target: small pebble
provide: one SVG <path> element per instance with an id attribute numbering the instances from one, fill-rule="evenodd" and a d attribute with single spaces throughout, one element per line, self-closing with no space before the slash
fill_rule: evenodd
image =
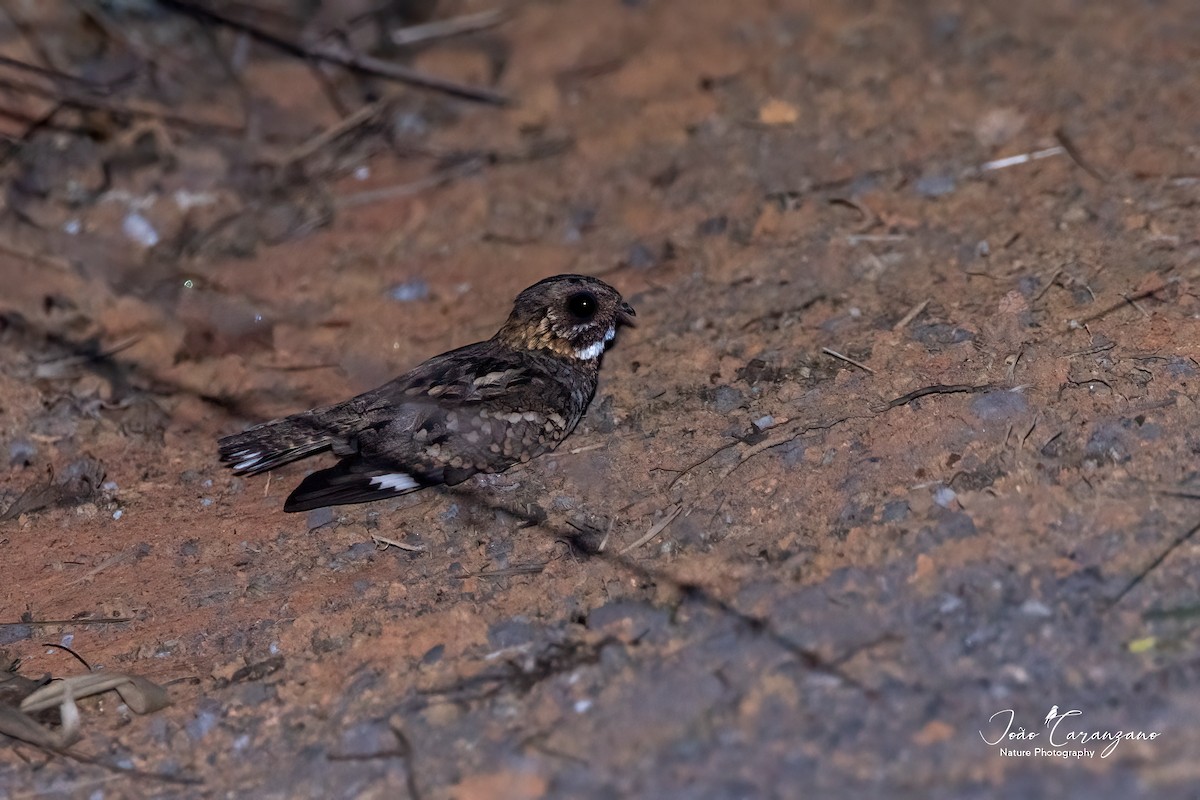
<path id="1" fill-rule="evenodd" d="M 646 269 L 655 266 L 658 260 L 655 254 L 648 246 L 640 242 L 632 244 L 626 256 L 626 264 L 630 267 L 636 269 Z"/>
<path id="2" fill-rule="evenodd" d="M 415 302 L 427 299 L 430 293 L 428 284 L 424 280 L 418 279 L 394 285 L 388 291 L 388 296 L 393 300 L 399 302 Z"/>
<path id="3" fill-rule="evenodd" d="M 1053 616 L 1053 611 L 1043 603 L 1032 598 L 1025 601 L 1020 608 L 1021 613 L 1027 616 L 1036 617 L 1048 617 Z"/>
<path id="4" fill-rule="evenodd" d="M 950 175 L 926 175 L 916 180 L 915 189 L 920 196 L 931 198 L 940 197 L 954 192 L 957 188 L 955 178 Z"/>
<path id="5" fill-rule="evenodd" d="M 944 614 L 948 614 L 956 611 L 963 606 L 963 601 L 958 597 L 951 595 L 946 595 L 939 607 L 939 611 Z"/>
<path id="6" fill-rule="evenodd" d="M 956 492 L 948 486 L 940 486 L 934 491 L 933 500 L 939 506 L 945 508 L 949 508 L 954 502 L 956 498 Z"/>
<path id="7" fill-rule="evenodd" d="M 12 442 L 9 448 L 10 466 L 23 465 L 28 465 L 36 458 L 37 452 L 37 447 L 32 441 L 25 439 L 19 439 Z"/>
<path id="8" fill-rule="evenodd" d="M 112 517 L 115 520 L 119 520 L 123 517 L 123 513 L 124 513 L 122 509 L 118 509 L 113 512 Z"/>
<path id="9" fill-rule="evenodd" d="M 159 234 L 148 220 L 137 212 L 130 212 L 125 218 L 122 224 L 122 230 L 128 238 L 147 248 L 153 247 L 159 243 Z"/>
<path id="10" fill-rule="evenodd" d="M 307 525 L 309 532 L 333 524 L 335 517 L 333 508 L 328 507 L 311 510 L 307 516 Z"/>

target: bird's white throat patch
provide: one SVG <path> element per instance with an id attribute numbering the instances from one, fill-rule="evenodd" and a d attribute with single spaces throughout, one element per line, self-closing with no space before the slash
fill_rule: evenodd
<path id="1" fill-rule="evenodd" d="M 574 354 L 577 359 L 586 361 L 596 359 L 603 353 L 606 343 L 612 341 L 616 335 L 615 326 L 610 326 L 605 335 L 602 341 L 597 342 L 585 348 L 577 349 Z"/>
<path id="2" fill-rule="evenodd" d="M 384 490 L 390 490 L 400 492 L 418 488 L 419 484 L 409 475 L 402 473 L 393 473 L 371 477 L 370 484 Z"/>

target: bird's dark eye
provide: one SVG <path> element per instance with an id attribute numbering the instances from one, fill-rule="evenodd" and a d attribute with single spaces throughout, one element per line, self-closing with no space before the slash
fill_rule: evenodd
<path id="1" fill-rule="evenodd" d="M 592 293 L 585 291 L 581 291 L 568 296 L 565 307 L 572 316 L 581 321 L 591 320 L 595 315 L 598 309 L 598 301 Z"/>

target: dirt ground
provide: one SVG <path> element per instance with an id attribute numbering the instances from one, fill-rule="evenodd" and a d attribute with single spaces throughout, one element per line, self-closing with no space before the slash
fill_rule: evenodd
<path id="1" fill-rule="evenodd" d="M 0 737 L 0 797 L 618 798 L 899 797 L 1197 797 L 1200 778 L 1200 411 L 1200 18 L 1192 1 L 538 0 L 511 3 L 501 24 L 465 36 L 381 50 L 382 31 L 495 8 L 487 2 L 449 2 L 351 26 L 352 4 L 330 4 L 315 17 L 284 1 L 211 6 L 308 47 L 339 46 L 511 98 L 503 107 L 296 57 L 210 19 L 139 3 L 13 2 L 0 13 L 0 54 L 46 71 L 0 64 L 0 252 L 0 644 L 28 678 L 84 672 L 63 644 L 95 667 L 137 674 L 168 687 L 173 705 L 137 716 L 112 695 L 80 701 L 83 737 L 71 750 L 102 767 Z M 351 396 L 445 350 L 492 335 L 519 289 L 561 271 L 594 274 L 618 287 L 639 313 L 604 358 L 600 389 L 583 423 L 557 452 L 495 477 L 370 505 L 287 516 L 280 505 L 311 463 L 244 480 L 217 465 L 215 439 L 259 420 Z M 1081 733 L 1146 733 L 1109 746 Z"/>

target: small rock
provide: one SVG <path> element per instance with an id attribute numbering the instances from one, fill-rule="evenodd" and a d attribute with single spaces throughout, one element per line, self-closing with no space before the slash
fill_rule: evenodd
<path id="1" fill-rule="evenodd" d="M 954 192 L 958 186 L 954 176 L 943 174 L 924 175 L 916 181 L 915 188 L 916 192 L 923 197 L 932 198 L 944 196 Z"/>
<path id="2" fill-rule="evenodd" d="M 185 729 L 189 737 L 194 740 L 198 740 L 204 737 L 216 727 L 220 720 L 220 704 L 215 700 L 206 698 L 199 701 L 199 708 L 195 716 L 185 724 Z"/>
<path id="3" fill-rule="evenodd" d="M 958 597 L 953 595 L 946 595 L 939 607 L 939 612 L 943 614 L 948 614 L 958 610 L 964 605 L 963 601 Z"/>
<path id="4" fill-rule="evenodd" d="M 1043 603 L 1035 599 L 1030 598 L 1023 603 L 1020 608 L 1020 612 L 1026 616 L 1037 617 L 1048 617 L 1053 616 L 1053 611 Z"/>
<path id="5" fill-rule="evenodd" d="M 331 525 L 335 520 L 335 514 L 333 508 L 329 507 L 324 507 L 310 511 L 307 516 L 307 527 L 309 532 Z"/>
<path id="6" fill-rule="evenodd" d="M 12 644 L 32 637 L 34 632 L 32 626 L 22 624 L 14 625 L 0 626 L 0 646 Z"/>
<path id="7" fill-rule="evenodd" d="M 640 641 L 664 632 L 669 628 L 671 619 L 669 611 L 631 600 L 615 600 L 591 611 L 587 617 L 587 625 L 589 629 L 611 633 L 624 642 Z"/>
<path id="8" fill-rule="evenodd" d="M 159 234 L 152 224 L 138 212 L 134 211 L 127 214 L 122 223 L 122 230 L 126 237 L 145 248 L 151 248 L 159 243 Z"/>
<path id="9" fill-rule="evenodd" d="M 1100 463 L 1123 463 L 1131 458 L 1124 442 L 1125 437 L 1120 427 L 1116 425 L 1101 425 L 1091 436 L 1085 446 L 1084 451 L 1086 456 Z"/>
<path id="10" fill-rule="evenodd" d="M 31 440 L 25 439 L 17 439 L 10 443 L 9 450 L 10 462 L 10 466 L 18 466 L 27 467 L 31 465 L 37 455 L 37 447 Z"/>
<path id="11" fill-rule="evenodd" d="M 493 648 L 500 649 L 515 647 L 528 643 L 535 638 L 536 629 L 528 620 L 521 617 L 514 617 L 492 625 L 488 632 L 488 641 Z"/>
<path id="12" fill-rule="evenodd" d="M 1028 402 L 1024 395 L 1018 392 L 1006 390 L 988 392 L 977 396 L 971 403 L 971 412 L 980 419 L 987 421 L 999 421 L 1008 420 L 1025 414 L 1028 410 Z"/>
<path id="13" fill-rule="evenodd" d="M 388 291 L 388 297 L 397 302 L 415 302 L 427 299 L 430 293 L 428 284 L 424 280 L 417 279 L 394 285 Z"/>
<path id="14" fill-rule="evenodd" d="M 398 752 L 399 744 L 397 737 L 386 720 L 372 720 L 349 725 L 341 734 L 338 754 L 339 758 L 371 758 Z"/>
<path id="15" fill-rule="evenodd" d="M 931 348 L 962 343 L 975 339 L 975 334 L 969 330 L 947 323 L 928 323 L 914 324 L 909 327 L 913 338 Z"/>
<path id="16" fill-rule="evenodd" d="M 625 263 L 630 267 L 636 269 L 647 269 L 656 265 L 658 260 L 655 254 L 648 246 L 640 242 L 636 242 L 630 248 L 625 259 Z"/>
<path id="17" fill-rule="evenodd" d="M 728 226 L 728 219 L 725 215 L 720 215 L 703 220 L 697 227 L 697 234 L 703 236 L 715 236 L 725 233 Z"/>
<path id="18" fill-rule="evenodd" d="M 933 493 L 933 499 L 936 504 L 943 508 L 949 508 L 954 504 L 956 497 L 955 491 L 951 488 L 947 486 L 938 486 Z"/>
<path id="19" fill-rule="evenodd" d="M 938 521 L 932 530 L 935 541 L 940 542 L 949 540 L 964 539 L 976 536 L 978 532 L 973 519 L 966 513 L 962 511 L 950 511 L 941 513 Z"/>
<path id="20" fill-rule="evenodd" d="M 908 502 L 904 500 L 894 500 L 886 503 L 883 508 L 881 516 L 881 522 L 886 523 L 897 522 L 907 518 L 910 512 L 910 507 Z"/>
<path id="21" fill-rule="evenodd" d="M 744 397 L 742 391 L 730 386 L 720 386 L 715 389 L 713 393 L 713 399 L 716 409 L 719 413 L 726 414 L 731 412 L 742 404 Z"/>

